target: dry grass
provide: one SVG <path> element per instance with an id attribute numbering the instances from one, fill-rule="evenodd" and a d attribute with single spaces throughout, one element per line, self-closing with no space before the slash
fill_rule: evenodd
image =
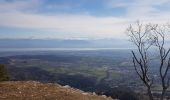
<path id="1" fill-rule="evenodd" d="M 75 89 L 67 87 L 64 87 L 57 84 L 52 84 L 48 83 L 48 84 L 32 81 L 20 81 L 14 82 L 8 81 L 10 82 L 1 82 L 0 85 L 0 100 L 111 100 L 113 99 L 102 96 L 99 96 L 95 94 L 90 93 L 86 93 L 82 91 Z"/>

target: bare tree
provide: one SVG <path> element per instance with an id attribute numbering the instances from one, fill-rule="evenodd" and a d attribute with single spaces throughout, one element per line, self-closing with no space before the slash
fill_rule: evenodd
<path id="1" fill-rule="evenodd" d="M 168 73 L 170 66 L 170 57 L 168 57 L 168 55 L 170 51 L 170 49 L 166 50 L 165 45 L 165 38 L 166 28 L 167 30 L 166 26 L 161 27 L 157 25 L 153 26 L 152 25 L 152 29 L 154 33 L 152 36 L 153 37 L 152 40 L 154 40 L 154 43 L 157 48 L 158 48 L 159 60 L 160 61 L 159 70 L 160 77 L 161 79 L 162 91 L 160 99 L 163 100 L 165 95 L 165 93 L 169 86 L 170 82 L 170 76 L 169 78 Z"/>
<path id="2" fill-rule="evenodd" d="M 153 79 L 151 71 L 148 69 L 151 67 L 150 63 L 153 57 L 152 58 L 149 54 L 150 48 L 151 50 L 154 46 L 155 47 L 158 49 L 158 55 L 160 63 L 159 69 L 161 85 L 162 87 L 162 93 L 160 99 L 163 100 L 165 93 L 169 86 L 169 83 L 170 79 L 167 74 L 168 74 L 169 69 L 170 65 L 170 58 L 168 58 L 168 55 L 170 51 L 170 49 L 167 50 L 167 52 L 164 44 L 165 44 L 165 33 L 167 32 L 164 30 L 168 28 L 164 27 L 160 27 L 156 24 L 149 24 L 143 25 L 138 22 L 140 21 L 138 21 L 135 26 L 130 25 L 127 29 L 128 36 L 130 37 L 130 41 L 137 47 L 137 52 L 133 51 L 132 52 L 133 58 L 133 62 L 135 70 L 137 74 L 140 78 L 144 84 L 147 88 L 148 95 L 150 100 L 154 100 L 152 92 Z"/>
<path id="3" fill-rule="evenodd" d="M 149 74 L 148 68 L 150 67 L 148 63 L 149 59 L 148 55 L 148 51 L 152 44 L 153 43 L 147 40 L 149 40 L 148 37 L 151 30 L 151 29 L 148 24 L 145 27 L 141 24 L 138 21 L 136 24 L 136 28 L 134 28 L 131 24 L 127 30 L 129 38 L 130 36 L 130 41 L 134 43 L 137 48 L 139 54 L 137 56 L 133 50 L 132 52 L 133 58 L 133 62 L 135 70 L 137 74 L 140 78 L 144 84 L 147 88 L 148 95 L 150 100 L 153 100 L 153 96 L 152 94 L 151 87 L 153 83 L 153 80 Z"/>

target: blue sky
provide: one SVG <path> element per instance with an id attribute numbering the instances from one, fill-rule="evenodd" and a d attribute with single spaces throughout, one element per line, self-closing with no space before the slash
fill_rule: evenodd
<path id="1" fill-rule="evenodd" d="M 133 23 L 137 20 L 140 20 L 145 23 L 152 22 L 160 24 L 165 23 L 170 21 L 170 0 L 0 0 L 0 38 L 65 38 L 122 38 L 126 38 L 125 31 L 129 24 Z"/>

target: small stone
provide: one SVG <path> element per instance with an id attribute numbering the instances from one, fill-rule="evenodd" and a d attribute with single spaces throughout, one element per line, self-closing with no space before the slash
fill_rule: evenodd
<path id="1" fill-rule="evenodd" d="M 66 85 L 62 87 L 66 88 L 70 88 L 70 86 L 68 85 Z"/>
<path id="2" fill-rule="evenodd" d="M 84 95 L 88 95 L 88 93 L 81 93 Z"/>

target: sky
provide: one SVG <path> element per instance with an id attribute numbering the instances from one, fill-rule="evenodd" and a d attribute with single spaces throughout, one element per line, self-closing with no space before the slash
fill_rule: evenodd
<path id="1" fill-rule="evenodd" d="M 0 0 L 0 38 L 34 38 L 39 39 L 50 38 L 71 39 L 69 38 L 84 39 L 88 39 L 109 38 L 124 39 L 127 37 L 125 31 L 129 24 L 133 23 L 138 20 L 145 23 L 166 23 L 170 21 L 170 0 Z"/>

